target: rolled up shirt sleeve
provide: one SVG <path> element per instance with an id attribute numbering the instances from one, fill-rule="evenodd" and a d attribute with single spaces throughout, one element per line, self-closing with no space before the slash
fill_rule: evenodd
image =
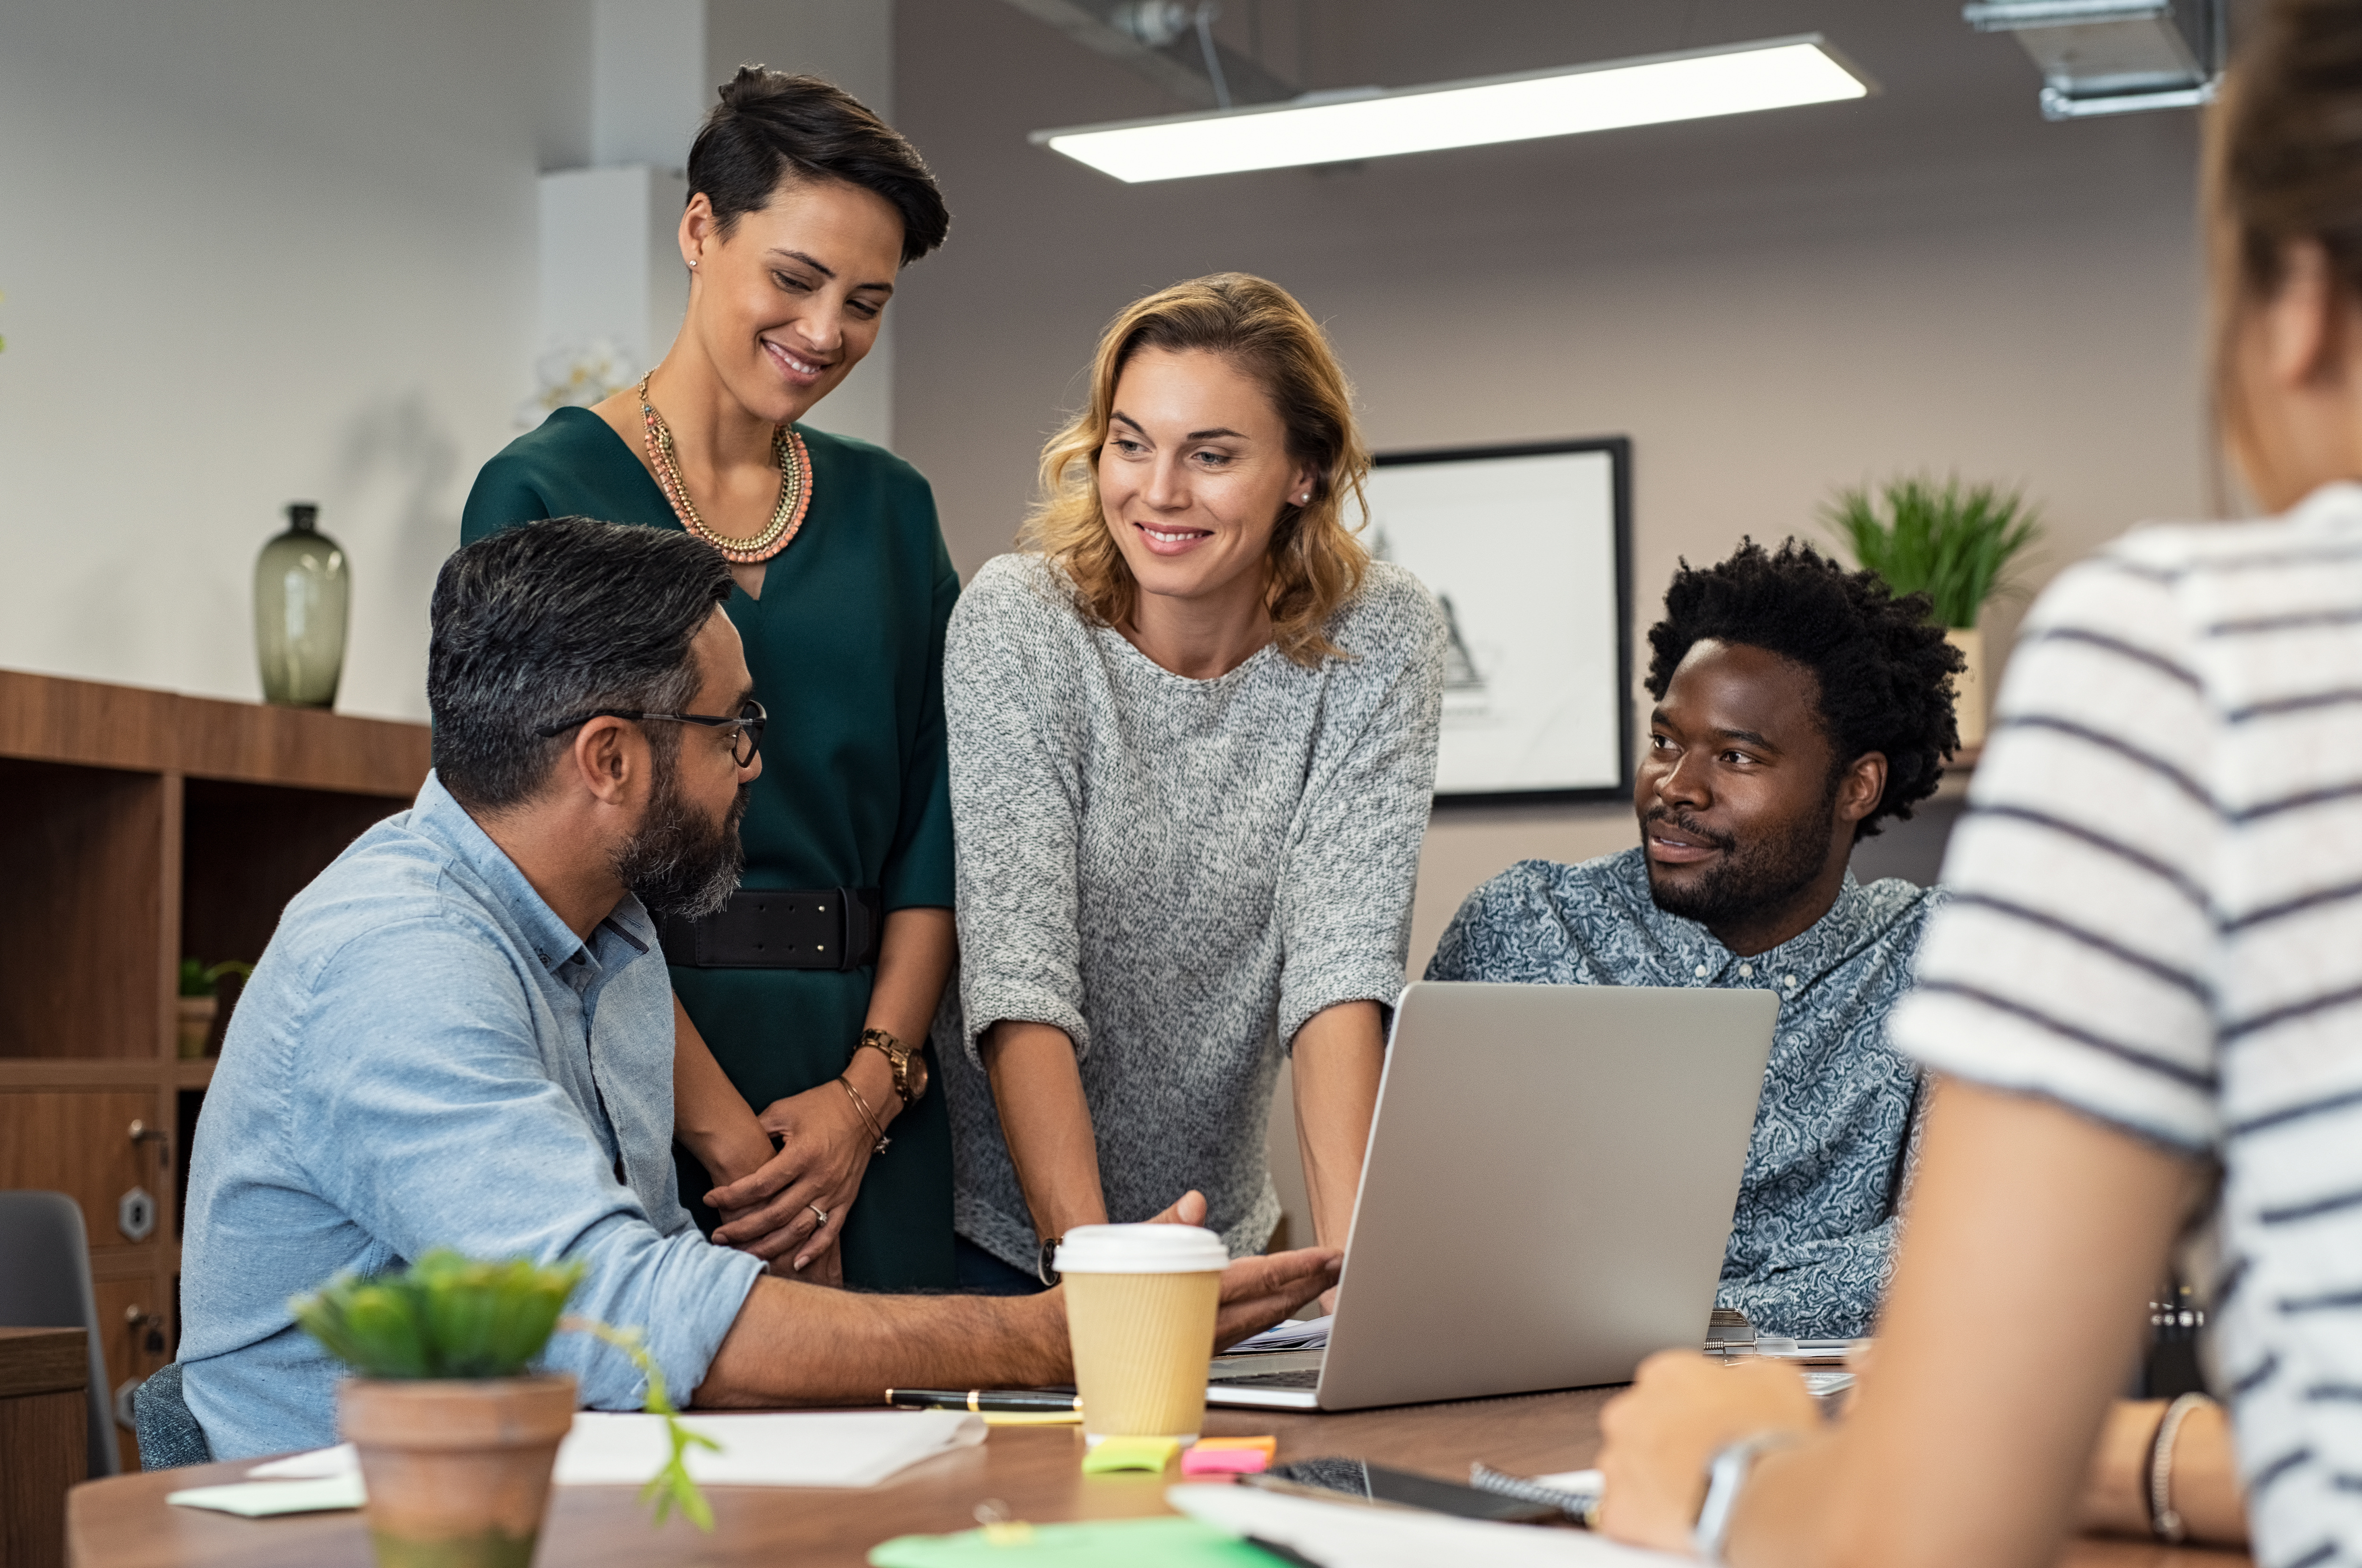
<path id="1" fill-rule="evenodd" d="M 633 1191 L 615 1177 L 617 1154 L 554 1080 L 525 999 L 526 988 L 481 985 L 491 934 L 451 917 L 417 919 L 378 928 L 331 954 L 310 988 L 312 1001 L 298 1026 L 284 1107 L 287 1141 L 316 1190 L 396 1260 L 413 1260 L 439 1246 L 479 1258 L 529 1257 L 545 1264 L 578 1257 L 589 1266 L 569 1310 L 617 1327 L 637 1328 L 676 1397 L 695 1390 L 763 1267 L 754 1256 L 713 1246 L 693 1229 L 660 1235 Z M 646 1400 L 645 1380 L 628 1357 L 587 1335 L 563 1333 L 553 1339 L 546 1364 L 577 1375 L 584 1406 L 635 1409 Z"/>

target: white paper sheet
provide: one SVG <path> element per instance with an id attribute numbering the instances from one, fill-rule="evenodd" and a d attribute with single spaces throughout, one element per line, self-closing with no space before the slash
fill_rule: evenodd
<path id="1" fill-rule="evenodd" d="M 683 1425 L 723 1444 L 722 1452 L 691 1447 L 686 1463 L 699 1484 L 849 1487 L 872 1485 L 926 1457 L 984 1441 L 988 1427 L 976 1414 L 943 1411 L 859 1411 L 696 1415 L 684 1418 Z M 645 1485 L 664 1463 L 668 1450 L 660 1417 L 636 1413 L 578 1412 L 557 1460 L 555 1481 L 560 1485 Z M 249 1479 L 274 1483 L 351 1479 L 351 1503 L 310 1503 L 310 1507 L 359 1506 L 359 1465 L 351 1443 L 270 1460 L 247 1471 Z M 239 1494 L 233 1501 L 262 1501 L 273 1489 L 268 1486 L 233 1486 L 201 1490 Z M 226 1507 L 222 1503 L 200 1500 L 192 1506 Z"/>
<path id="2" fill-rule="evenodd" d="M 333 1447 L 303 1452 L 267 1462 L 250 1468 L 246 1474 L 252 1480 L 286 1479 L 317 1479 L 357 1474 L 359 1468 L 356 1450 L 351 1443 L 343 1443 Z"/>
<path id="3" fill-rule="evenodd" d="M 683 1426 L 722 1444 L 722 1452 L 691 1447 L 685 1461 L 691 1475 L 700 1485 L 848 1487 L 869 1486 L 925 1458 L 985 1441 L 987 1426 L 976 1414 L 945 1411 L 859 1411 L 837 1413 L 759 1413 L 698 1415 L 683 1418 Z M 581 1412 L 558 1453 L 555 1478 L 558 1485 L 644 1485 L 664 1463 L 668 1451 L 661 1419 L 653 1415 Z"/>
<path id="4" fill-rule="evenodd" d="M 1222 1353 L 1226 1355 L 1271 1352 L 1319 1350 L 1327 1346 L 1331 1319 L 1328 1315 L 1308 1320 L 1285 1321 L 1240 1342 Z"/>
<path id="5" fill-rule="evenodd" d="M 177 1491 L 166 1495 L 167 1504 L 204 1508 L 248 1517 L 266 1517 L 292 1513 L 354 1509 L 363 1507 L 366 1499 L 359 1475 L 355 1473 L 310 1479 L 237 1483 Z"/>
<path id="6" fill-rule="evenodd" d="M 1658 1568 L 1695 1560 L 1622 1546 L 1589 1532 L 1463 1519 L 1440 1514 L 1329 1503 L 1234 1485 L 1190 1485 L 1170 1487 L 1165 1496 L 1174 1507 L 1217 1529 L 1284 1545 L 1327 1568 L 1429 1568 L 1438 1563 L 1481 1562 L 1494 1568 Z"/>

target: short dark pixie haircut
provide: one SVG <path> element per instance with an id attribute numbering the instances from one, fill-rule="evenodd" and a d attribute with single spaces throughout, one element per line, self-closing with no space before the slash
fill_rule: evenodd
<path id="1" fill-rule="evenodd" d="M 534 798 L 575 735 L 541 738 L 535 728 L 601 707 L 679 712 L 694 700 L 700 682 L 691 643 L 734 585 L 727 565 L 709 546 L 683 533 L 567 517 L 513 527 L 458 549 L 442 566 L 432 595 L 427 691 L 433 722 L 432 757 L 438 779 L 469 809 L 496 812 Z M 675 725 L 652 725 L 651 744 L 667 755 L 679 745 Z"/>
<path id="2" fill-rule="evenodd" d="M 725 238 L 743 215 L 767 208 L 782 181 L 790 178 L 840 182 L 873 192 L 892 205 L 903 220 L 901 261 L 905 266 L 937 248 L 947 237 L 950 217 L 940 190 L 914 146 L 847 93 L 817 76 L 780 73 L 758 65 L 743 65 L 720 94 L 691 144 L 686 171 L 690 194 L 705 193 Z"/>
<path id="3" fill-rule="evenodd" d="M 1948 644 L 1924 592 L 1896 597 L 1874 572 L 1847 569 L 1792 537 L 1772 554 L 1749 538 L 1727 561 L 1697 569 L 1683 559 L 1664 599 L 1666 614 L 1648 634 L 1652 656 L 1646 686 L 1652 698 L 1661 701 L 1678 667 L 1696 642 L 1709 639 L 1760 647 L 1804 667 L 1816 678 L 1818 715 L 1835 754 L 1832 776 L 1866 753 L 1881 752 L 1889 763 L 1885 790 L 1877 807 L 1856 825 L 1855 841 L 1877 834 L 1883 818 L 1909 819 L 1914 806 L 1935 791 L 1944 758 L 1959 746 L 1952 678 L 1965 668 L 1964 657 Z"/>

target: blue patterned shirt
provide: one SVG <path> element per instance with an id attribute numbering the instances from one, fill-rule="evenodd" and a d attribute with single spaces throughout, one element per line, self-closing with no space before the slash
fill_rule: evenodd
<path id="1" fill-rule="evenodd" d="M 1743 1312 L 1762 1331 L 1807 1337 L 1851 1337 L 1868 1333 L 1891 1264 L 1908 1143 L 1914 1138 L 1918 1075 L 1887 1040 L 1887 1015 L 1909 988 L 1914 957 L 1928 917 L 1944 895 L 1893 878 L 1860 887 L 1849 874 L 1831 911 L 1795 939 L 1749 959 L 1731 954 L 1702 924 L 1661 911 L 1652 900 L 1642 851 L 1638 847 L 1576 866 L 1523 861 L 1479 888 L 1460 909 L 1426 971 L 1428 980 L 1770 988 L 1782 999 L 1716 1301 Z"/>

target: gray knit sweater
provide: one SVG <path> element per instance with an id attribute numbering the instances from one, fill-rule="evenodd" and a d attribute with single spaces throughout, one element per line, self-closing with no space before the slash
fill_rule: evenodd
<path id="1" fill-rule="evenodd" d="M 1432 598 L 1405 569 L 1379 562 L 1327 631 L 1348 655 L 1307 670 L 1268 646 L 1226 676 L 1198 681 L 1163 670 L 1118 633 L 1082 618 L 1062 570 L 1032 555 L 990 560 L 961 597 L 947 635 L 944 681 L 957 856 L 961 982 L 934 1034 L 953 1122 L 957 1232 L 1030 1273 L 1037 1242 L 977 1049 L 977 1035 L 998 1020 L 1048 1022 L 1076 1043 L 1110 1220 L 1143 1221 L 1195 1187 L 1234 1257 L 1263 1251 L 1280 1213 L 1265 1161 L 1265 1128 L 1283 1043 L 1324 1008 L 1363 999 L 1391 1006 L 1404 982 L 1410 911 L 1435 768 L 1445 626 Z"/>

